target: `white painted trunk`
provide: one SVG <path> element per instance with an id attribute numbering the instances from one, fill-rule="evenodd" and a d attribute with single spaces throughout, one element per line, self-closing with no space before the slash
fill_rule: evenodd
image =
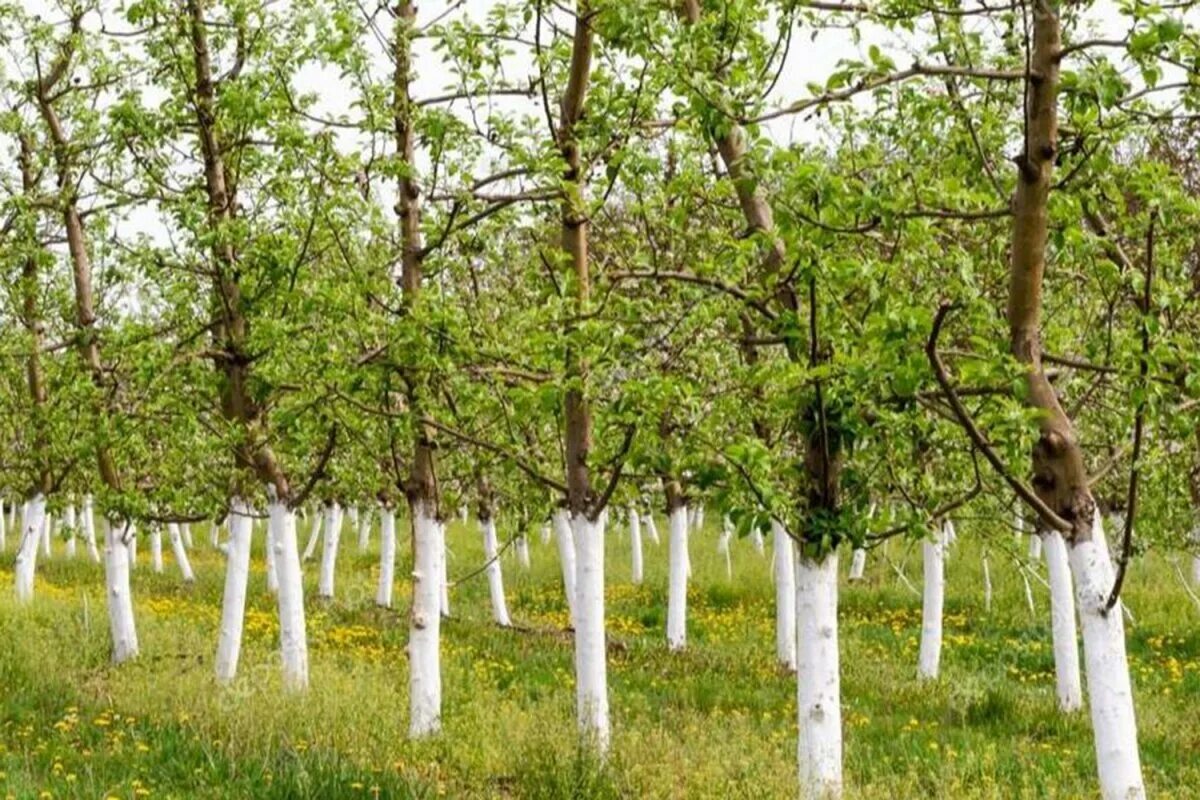
<path id="1" fill-rule="evenodd" d="M 138 534 L 136 524 L 132 521 L 128 521 L 126 528 L 126 532 L 123 538 L 125 539 L 129 564 L 131 568 L 136 566 L 138 559 Z"/>
<path id="2" fill-rule="evenodd" d="M 732 580 L 731 545 L 734 531 L 732 523 L 727 516 L 722 519 L 722 530 L 718 540 L 718 554 L 723 556 L 726 569 L 727 580 Z"/>
<path id="3" fill-rule="evenodd" d="M 220 523 L 215 521 L 210 524 L 209 535 L 211 548 L 218 549 L 220 548 Z"/>
<path id="4" fill-rule="evenodd" d="M 631 555 L 631 580 L 634 585 L 642 585 L 644 578 L 643 554 L 640 517 L 636 509 L 631 507 L 629 511 L 629 524 Z"/>
<path id="5" fill-rule="evenodd" d="M 41 534 L 42 556 L 49 559 L 52 555 L 52 545 L 53 515 L 48 511 L 44 511 L 42 523 Z"/>
<path id="6" fill-rule="evenodd" d="M 982 558 L 983 578 L 984 603 L 986 612 L 990 613 L 992 608 L 993 592 L 993 587 L 990 574 L 989 556 L 985 552 Z"/>
<path id="7" fill-rule="evenodd" d="M 1072 712 L 1081 709 L 1083 704 L 1079 661 L 1074 597 L 1068 556 L 1064 540 L 1056 530 L 1044 534 L 1044 549 L 1050 586 L 1052 633 L 1058 703 L 1063 712 Z"/>
<path id="8" fill-rule="evenodd" d="M 796 618 L 795 559 L 793 542 L 780 523 L 772 521 L 773 574 L 775 587 L 776 605 L 776 651 L 778 661 L 789 670 L 793 671 L 797 668 L 796 653 Z"/>
<path id="9" fill-rule="evenodd" d="M 150 526 L 150 542 L 152 569 L 155 573 L 160 574 L 164 572 L 164 564 L 163 560 L 161 528 L 156 524 Z"/>
<path id="10" fill-rule="evenodd" d="M 755 526 L 751 531 L 750 535 L 752 546 L 758 554 L 765 557 L 765 541 L 762 532 Z"/>
<path id="11" fill-rule="evenodd" d="M 252 520 L 248 515 L 248 510 L 242 501 L 236 499 L 232 501 L 229 518 L 229 547 L 215 667 L 217 680 L 223 683 L 231 681 L 236 677 L 244 623 L 252 534 Z"/>
<path id="12" fill-rule="evenodd" d="M 1198 585 L 1200 585 L 1200 555 L 1195 555 L 1192 560 L 1193 582 Z"/>
<path id="13" fill-rule="evenodd" d="M 668 648 L 673 651 L 682 650 L 686 645 L 687 588 L 688 582 L 688 508 L 681 506 L 670 511 L 668 516 L 669 534 L 669 553 L 667 627 L 667 638 Z"/>
<path id="14" fill-rule="evenodd" d="M 927 537 L 923 542 L 923 592 L 922 625 L 918 659 L 918 677 L 924 679 L 937 679 L 939 672 L 942 637 L 944 601 L 944 547 L 941 537 L 931 539 Z"/>
<path id="15" fill-rule="evenodd" d="M 698 531 L 703 531 L 705 520 L 705 510 L 702 504 L 696 507 L 696 520 L 695 529 Z"/>
<path id="16" fill-rule="evenodd" d="M 184 546 L 188 549 L 193 549 L 194 545 L 190 523 L 185 522 L 185 523 L 180 524 L 181 539 Z"/>
<path id="17" fill-rule="evenodd" d="M 1031 561 L 1037 561 L 1041 559 L 1043 550 L 1043 540 L 1038 534 L 1031 534 L 1029 538 L 1028 556 Z"/>
<path id="18" fill-rule="evenodd" d="M 453 554 L 446 540 L 446 527 L 444 522 L 439 519 L 438 523 L 441 537 L 443 552 L 440 562 L 440 605 L 441 615 L 447 619 L 451 616 L 450 593 L 450 586 L 448 572 L 448 563 Z"/>
<path id="19" fill-rule="evenodd" d="M 441 706 L 440 641 L 442 561 L 445 555 L 444 529 L 422 502 L 418 501 L 412 509 L 414 572 L 408 651 L 410 671 L 410 738 L 422 738 L 437 733 L 441 726 Z"/>
<path id="20" fill-rule="evenodd" d="M 395 510 L 389 507 L 380 507 L 380 570 L 379 581 L 376 596 L 376 605 L 386 608 L 391 608 L 393 594 L 396 544 L 395 529 Z"/>
<path id="21" fill-rule="evenodd" d="M 168 523 L 168 536 L 172 549 L 174 557 L 185 583 L 194 583 L 194 575 L 181 534 L 180 526 L 174 523 Z"/>
<path id="22" fill-rule="evenodd" d="M 567 602 L 570 623 L 574 627 L 576 614 L 576 551 L 571 523 L 565 510 L 557 510 L 552 517 L 556 541 L 559 554 L 565 595 Z"/>
<path id="23" fill-rule="evenodd" d="M 342 517 L 342 510 L 337 503 L 333 503 L 326 507 L 324 527 L 324 536 L 322 556 L 319 574 L 318 593 L 321 598 L 332 599 L 334 595 L 336 562 L 338 555 Z"/>
<path id="24" fill-rule="evenodd" d="M 68 558 L 73 559 L 77 556 L 77 519 L 75 505 L 69 504 L 64 511 L 63 524 L 66 531 L 66 547 L 65 551 Z"/>
<path id="25" fill-rule="evenodd" d="M 134 538 L 133 523 L 113 523 L 106 519 L 103 522 L 105 546 L 104 554 L 107 604 L 113 648 L 113 661 L 118 664 L 128 661 L 139 653 L 130 582 L 130 559 L 128 548 Z"/>
<path id="26" fill-rule="evenodd" d="M 1086 675 L 1101 795 L 1104 800 L 1135 800 L 1146 797 L 1141 770 L 1131 683 L 1126 654 L 1123 616 L 1119 613 L 1105 613 L 1104 608 L 1114 581 L 1114 571 L 1106 556 L 1101 553 L 1103 528 L 1098 512 L 1094 519 L 1091 540 L 1074 543 L 1069 549 L 1069 559 L 1076 585 L 1076 593 L 1083 637 Z"/>
<path id="27" fill-rule="evenodd" d="M 1020 569 L 1023 582 L 1023 587 L 1028 609 L 1032 618 L 1036 620 L 1037 616 L 1036 609 L 1033 596 L 1032 587 L 1027 574 L 1024 568 Z"/>
<path id="28" fill-rule="evenodd" d="M 499 556 L 499 549 L 494 517 L 490 517 L 485 520 L 479 520 L 483 539 L 484 558 L 487 563 L 486 569 L 493 620 L 501 627 L 510 627 L 511 623 L 504 594 L 502 568 Z"/>
<path id="29" fill-rule="evenodd" d="M 575 548 L 577 569 L 575 615 L 575 660 L 577 715 L 580 734 L 585 743 L 601 753 L 607 752 L 610 736 L 609 709 L 608 705 L 604 589 L 604 530 L 599 521 L 593 522 L 582 514 L 571 516 L 570 527 Z"/>
<path id="30" fill-rule="evenodd" d="M 468 505 L 464 504 L 459 506 L 458 513 L 461 522 L 465 524 L 469 518 L 469 510 Z"/>
<path id="31" fill-rule="evenodd" d="M 280 568 L 276 563 L 275 538 L 275 530 L 271 528 L 270 513 L 270 505 L 268 505 L 266 525 L 263 535 L 265 542 L 263 546 L 263 553 L 266 564 L 266 591 L 272 595 L 277 594 L 280 589 Z"/>
<path id="32" fill-rule="evenodd" d="M 862 580 L 864 576 L 865 567 L 867 556 L 866 550 L 862 548 L 854 548 L 852 554 L 852 559 L 848 579 L 852 581 Z"/>
<path id="33" fill-rule="evenodd" d="M 290 691 L 302 691 L 308 687 L 308 657 L 303 588 L 294 514 L 281 503 L 273 502 L 268 505 L 269 543 L 275 554 L 276 571 L 279 582 L 277 597 L 280 626 L 281 662 L 284 688 Z"/>
<path id="34" fill-rule="evenodd" d="M 523 571 L 528 571 L 531 567 L 530 553 L 528 543 L 528 538 L 525 532 L 523 531 L 517 535 L 514 543 L 518 564 Z"/>
<path id="35" fill-rule="evenodd" d="M 32 600 L 34 595 L 34 581 L 40 538 L 45 512 L 45 496 L 39 493 L 30 501 L 25 504 L 22 520 L 22 530 L 15 563 L 15 586 L 16 598 L 19 603 L 26 603 Z"/>
<path id="36" fill-rule="evenodd" d="M 842 797 L 842 746 L 838 625 L 838 559 L 835 551 L 819 563 L 798 554 L 796 561 L 795 600 L 797 627 L 797 660 L 798 768 L 801 797 L 831 799 Z"/>
<path id="37" fill-rule="evenodd" d="M 310 530 L 310 534 L 302 557 L 304 561 L 310 560 L 315 553 L 316 548 L 321 536 L 323 519 L 324 515 L 319 508 L 313 515 Z"/>
<path id="38" fill-rule="evenodd" d="M 552 531 L 550 523 L 542 523 L 540 530 L 540 535 L 541 543 L 543 546 L 548 544 L 552 535 L 551 531 Z"/>
<path id="39" fill-rule="evenodd" d="M 7 513 L 4 508 L 2 500 L 0 503 L 0 552 L 7 550 L 7 530 L 9 526 L 7 519 Z"/>
<path id="40" fill-rule="evenodd" d="M 372 512 L 371 508 L 367 507 L 362 512 L 357 525 L 357 546 L 360 553 L 368 550 L 370 537 Z"/>
<path id="41" fill-rule="evenodd" d="M 656 546 L 659 546 L 661 542 L 654 517 L 651 512 L 647 512 L 643 518 L 646 525 L 646 530 L 651 542 Z"/>
<path id="42" fill-rule="evenodd" d="M 102 563 L 97 542 L 94 513 L 94 502 L 91 495 L 85 495 L 82 518 L 84 535 L 89 557 L 96 563 Z"/>

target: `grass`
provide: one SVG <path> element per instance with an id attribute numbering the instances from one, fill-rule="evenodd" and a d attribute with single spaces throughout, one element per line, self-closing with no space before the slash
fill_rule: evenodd
<path id="1" fill-rule="evenodd" d="M 712 528 L 693 535 L 688 651 L 670 655 L 665 646 L 666 550 L 646 543 L 647 585 L 630 585 L 626 538 L 616 525 L 608 537 L 608 613 L 614 750 L 608 762 L 598 764 L 575 746 L 571 652 L 554 545 L 532 540 L 533 570 L 521 573 L 514 559 L 504 561 L 510 608 L 521 631 L 491 626 L 483 575 L 453 590 L 454 618 L 443 625 L 444 735 L 426 743 L 407 742 L 406 582 L 397 586 L 398 611 L 381 611 L 371 604 L 378 570 L 375 551 L 359 554 L 351 531 L 343 535 L 335 603 L 315 602 L 316 562 L 305 567 L 312 687 L 302 698 L 279 694 L 274 606 L 256 553 L 239 678 L 229 687 L 217 687 L 212 674 L 224 560 L 197 537 L 193 558 L 198 583 L 182 586 L 167 551 L 167 574 L 153 575 L 145 541 L 133 576 L 142 657 L 118 669 L 109 665 L 101 569 L 83 559 L 68 562 L 59 554 L 39 567 L 35 603 L 19 609 L 12 600 L 12 550 L 0 562 L 0 796 L 19 798 L 257 797 L 266 798 L 752 798 L 795 797 L 795 680 L 775 667 L 769 563 L 745 541 L 734 542 L 734 582 L 727 581 Z M 874 553 L 864 583 L 842 586 L 840 615 L 847 793 L 850 798 L 1094 798 L 1095 760 L 1086 714 L 1066 717 L 1056 712 L 1047 591 L 1035 582 L 1036 615 L 1029 614 L 1010 536 L 989 535 L 965 525 L 949 563 L 943 678 L 926 684 L 914 679 L 921 602 Z M 1200 798 L 1200 619 L 1166 557 L 1151 553 L 1132 567 L 1126 597 L 1137 621 L 1127 632 L 1146 777 L 1153 798 Z M 475 525 L 450 527 L 451 577 L 471 572 L 483 559 Z M 980 539 L 987 537 L 996 597 L 991 614 L 982 608 Z M 919 581 L 919 550 L 894 542 L 890 559 Z"/>

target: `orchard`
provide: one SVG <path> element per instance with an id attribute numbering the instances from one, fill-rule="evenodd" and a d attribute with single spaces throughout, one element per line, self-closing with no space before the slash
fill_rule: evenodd
<path id="1" fill-rule="evenodd" d="M 1200 797 L 1200 81 L 1200 17 L 1193 3 L 934 0 L 462 0 L 418 6 L 406 0 L 0 0 L 0 789 L 7 797 L 1084 798 Z"/>

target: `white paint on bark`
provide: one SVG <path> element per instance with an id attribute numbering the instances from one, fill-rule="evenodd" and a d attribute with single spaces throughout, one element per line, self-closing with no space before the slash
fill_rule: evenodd
<path id="1" fill-rule="evenodd" d="M 223 684 L 233 680 L 237 673 L 245 614 L 245 606 L 248 582 L 252 531 L 252 520 L 244 503 L 238 498 L 231 501 L 229 520 L 229 546 L 215 665 L 216 679 Z"/>
<path id="2" fill-rule="evenodd" d="M 795 559 L 793 541 L 779 522 L 772 520 L 771 531 L 772 536 L 773 566 L 772 573 L 774 578 L 776 602 L 776 651 L 778 661 L 789 670 L 794 671 L 797 665 L 796 656 L 796 620 Z"/>
<path id="3" fill-rule="evenodd" d="M 1051 604 L 1052 637 L 1055 665 L 1057 695 L 1060 711 L 1071 712 L 1081 709 L 1083 704 L 1080 671 L 1074 595 L 1066 546 L 1062 536 L 1055 530 L 1042 534 L 1050 588 Z"/>
<path id="4" fill-rule="evenodd" d="M 272 501 L 268 506 L 269 545 L 274 549 L 276 570 L 279 582 L 277 596 L 280 630 L 281 663 L 284 688 L 289 691 L 303 691 L 308 686 L 308 652 L 302 578 L 294 514 L 281 503 Z"/>
<path id="5" fill-rule="evenodd" d="M 924 679 L 936 679 L 939 673 L 944 603 L 944 553 L 943 538 L 936 534 L 932 537 L 926 537 L 922 544 L 923 554 L 923 591 L 922 624 L 918 658 L 918 677 Z"/>
<path id="6" fill-rule="evenodd" d="M 842 793 L 842 740 L 840 702 L 840 676 L 838 630 L 838 559 L 835 551 L 818 563 L 799 554 L 796 560 L 795 597 L 798 654 L 797 659 L 798 772 L 802 798 L 838 799 Z"/>
<path id="7" fill-rule="evenodd" d="M 139 649 L 134 615 L 130 581 L 130 559 L 128 548 L 134 537 L 133 525 L 129 522 L 111 522 L 105 518 L 103 522 L 105 546 L 104 554 L 107 604 L 113 648 L 113 662 L 119 664 L 136 657 Z"/>
<path id="8" fill-rule="evenodd" d="M 668 516 L 669 544 L 667 624 L 666 631 L 668 648 L 673 651 L 681 650 L 686 647 L 686 627 L 688 572 L 688 509 L 682 505 L 671 510 Z"/>
<path id="9" fill-rule="evenodd" d="M 1076 595 L 1083 636 L 1085 668 L 1101 795 L 1104 800 L 1138 800 L 1146 797 L 1141 768 L 1132 690 L 1125 646 L 1124 622 L 1122 614 L 1104 611 L 1115 577 L 1103 544 L 1103 527 L 1098 511 L 1093 520 L 1092 536 L 1088 541 L 1076 542 L 1069 547 L 1069 559 L 1076 585 Z"/>
<path id="10" fill-rule="evenodd" d="M 335 502 L 327 506 L 325 513 L 323 545 L 318 584 L 318 593 L 320 597 L 331 600 L 334 596 L 336 563 L 338 555 L 342 517 L 342 508 Z"/>
<path id="11" fill-rule="evenodd" d="M 445 555 L 443 527 L 421 500 L 412 507 L 414 567 L 412 575 L 413 587 L 408 649 L 409 659 L 410 718 L 409 733 L 411 738 L 423 738 L 437 733 L 441 726 L 441 704 L 442 688 L 440 668 L 440 642 L 442 561 Z"/>
<path id="12" fill-rule="evenodd" d="M 194 583 L 194 575 L 181 534 L 180 526 L 175 523 L 168 523 L 168 535 L 175 560 L 185 583 Z"/>
<path id="13" fill-rule="evenodd" d="M 607 753 L 610 737 L 609 708 L 608 704 L 604 590 L 604 530 L 599 521 L 593 522 L 582 513 L 570 517 L 570 527 L 575 548 L 577 569 L 575 615 L 575 658 L 577 717 L 581 739 L 600 753 Z"/>
<path id="14" fill-rule="evenodd" d="M 34 582 L 39 545 L 45 510 L 45 496 L 39 493 L 32 500 L 25 503 L 22 518 L 22 530 L 14 566 L 16 599 L 20 603 L 26 603 L 32 600 L 34 595 Z"/>
<path id="15" fill-rule="evenodd" d="M 380 508 L 380 573 L 376 596 L 376 605 L 386 608 L 391 608 L 393 594 L 396 544 L 395 527 L 395 510 L 387 505 Z"/>
<path id="16" fill-rule="evenodd" d="M 567 602 L 569 618 L 571 625 L 575 625 L 576 607 L 576 550 L 573 538 L 573 530 L 567 513 L 563 508 L 555 511 L 552 518 L 556 542 L 559 555 L 565 596 Z"/>
<path id="17" fill-rule="evenodd" d="M 503 577 L 494 516 L 484 520 L 480 520 L 480 524 L 483 540 L 484 558 L 487 563 L 486 570 L 493 621 L 501 627 L 510 627 L 511 623 L 506 602 L 503 585 Z"/>

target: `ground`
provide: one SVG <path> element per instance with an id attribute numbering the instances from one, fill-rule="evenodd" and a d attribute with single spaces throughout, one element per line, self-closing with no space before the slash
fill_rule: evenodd
<path id="1" fill-rule="evenodd" d="M 525 574 L 508 552 L 503 562 L 511 612 L 519 630 L 500 630 L 490 623 L 486 582 L 480 574 L 453 589 L 453 619 L 443 625 L 444 735 L 430 742 L 407 742 L 406 581 L 397 586 L 398 611 L 375 609 L 376 541 L 362 554 L 350 530 L 343 535 L 335 602 L 315 600 L 316 561 L 305 563 L 312 687 L 304 696 L 285 696 L 279 687 L 274 606 L 257 550 L 239 678 L 220 688 L 212 676 L 224 562 L 198 527 L 192 560 L 199 580 L 190 588 L 179 581 L 167 547 L 165 575 L 153 574 L 144 540 L 133 579 L 142 655 L 134 664 L 110 667 L 101 568 L 81 558 L 69 563 L 57 542 L 55 557 L 39 566 L 35 603 L 19 609 L 12 600 L 12 545 L 0 562 L 0 793 L 13 798 L 257 797 L 788 798 L 795 796 L 795 679 L 775 667 L 769 562 L 744 539 L 733 543 L 733 581 L 727 580 L 711 523 L 693 537 L 687 652 L 672 655 L 665 647 L 666 547 L 646 542 L 646 585 L 632 587 L 624 526 L 610 526 L 607 551 L 613 753 L 602 765 L 581 754 L 575 744 L 571 655 L 555 547 L 531 537 L 533 569 Z M 1095 761 L 1087 715 L 1063 716 L 1056 710 L 1047 590 L 1033 578 L 1035 613 L 1030 614 L 1015 557 L 1025 549 L 1000 529 L 964 522 L 948 563 L 946 633 L 941 680 L 921 684 L 914 677 L 921 602 L 894 569 L 920 583 L 920 548 L 897 541 L 869 557 L 866 582 L 845 584 L 848 554 L 842 558 L 841 648 L 848 798 L 1095 798 Z M 1136 623 L 1127 631 L 1149 796 L 1200 799 L 1200 618 L 1169 555 L 1152 553 L 1133 566 L 1125 592 Z M 474 572 L 481 562 L 481 538 L 474 523 L 450 525 L 451 579 Z M 983 609 L 981 556 L 987 550 L 995 588 L 993 610 Z M 408 536 L 401 536 L 399 576 L 407 575 Z"/>

